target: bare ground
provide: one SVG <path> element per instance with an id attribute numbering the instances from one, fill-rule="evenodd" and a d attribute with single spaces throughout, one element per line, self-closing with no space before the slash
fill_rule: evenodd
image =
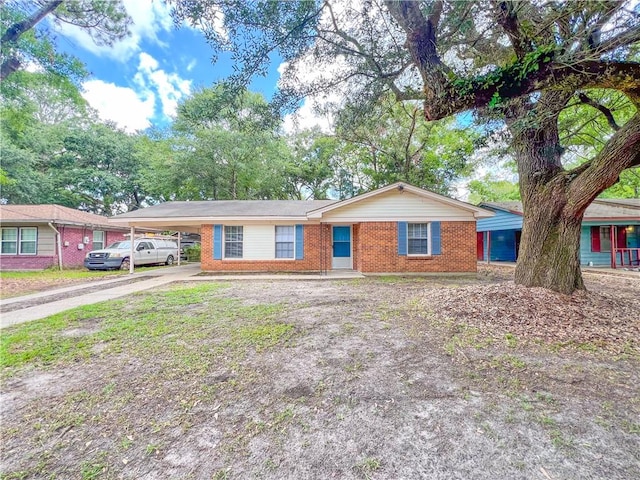
<path id="1" fill-rule="evenodd" d="M 483 268 L 478 280 L 454 278 L 369 279 L 338 282 L 314 281 L 231 281 L 192 304 L 160 293 L 131 296 L 121 314 L 139 315 L 145 308 L 174 315 L 158 318 L 154 326 L 166 325 L 153 344 L 146 335 L 118 345 L 109 335 L 91 345 L 90 355 L 48 365 L 37 363 L 6 371 L 2 389 L 2 478 L 124 478 L 128 479 L 241 478 L 617 479 L 640 479 L 640 288 L 636 278 L 585 276 L 590 292 L 565 297 L 541 290 L 523 290 L 508 281 L 509 272 Z M 105 320 L 90 316 L 57 334 L 86 341 L 109 328 Z M 188 318 L 211 318 L 191 332 Z M 250 312 L 264 312 L 264 319 L 248 317 Z M 281 328 L 272 330 L 256 330 L 256 325 Z"/>

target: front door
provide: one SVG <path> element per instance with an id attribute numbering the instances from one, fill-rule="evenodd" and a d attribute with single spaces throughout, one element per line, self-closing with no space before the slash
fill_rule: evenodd
<path id="1" fill-rule="evenodd" d="M 333 226 L 332 239 L 332 269 L 352 269 L 351 246 L 351 226 Z"/>

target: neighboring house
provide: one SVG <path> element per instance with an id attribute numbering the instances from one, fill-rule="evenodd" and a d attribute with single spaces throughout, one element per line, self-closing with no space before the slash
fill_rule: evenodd
<path id="1" fill-rule="evenodd" d="M 1 270 L 31 270 L 44 269 L 52 266 L 81 267 L 85 256 L 88 251 L 102 248 L 115 241 L 124 239 L 129 230 L 109 224 L 108 218 L 58 205 L 0 205 L 1 248 L 0 265 Z"/>
<path id="2" fill-rule="evenodd" d="M 586 209 L 581 228 L 580 259 L 581 265 L 608 266 L 615 267 L 632 265 L 637 266 L 640 253 L 640 199 L 597 199 Z M 495 212 L 495 217 L 479 220 L 477 224 L 477 250 L 478 260 L 486 260 L 490 251 L 490 261 L 515 262 L 518 255 L 523 219 L 522 202 L 493 202 L 481 203 L 480 206 Z"/>
<path id="3" fill-rule="evenodd" d="M 201 234 L 201 268 L 205 271 L 298 271 L 323 272 L 334 269 L 353 269 L 364 273 L 405 272 L 475 272 L 477 268 L 475 248 L 476 219 L 490 217 L 493 213 L 478 207 L 402 183 L 397 183 L 344 201 L 326 200 L 305 201 L 283 200 L 169 202 L 113 217 L 111 222 L 136 228 L 145 227 L 197 232 Z"/>

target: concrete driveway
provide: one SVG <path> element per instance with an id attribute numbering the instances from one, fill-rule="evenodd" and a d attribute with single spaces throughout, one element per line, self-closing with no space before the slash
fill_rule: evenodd
<path id="1" fill-rule="evenodd" d="M 200 263 L 167 268 L 160 268 L 113 279 L 98 282 L 94 281 L 79 285 L 41 292 L 34 294 L 11 298 L 0 301 L 0 328 L 40 319 L 77 307 L 107 301 L 140 291 L 152 289 L 172 282 L 185 280 L 200 273 Z"/>

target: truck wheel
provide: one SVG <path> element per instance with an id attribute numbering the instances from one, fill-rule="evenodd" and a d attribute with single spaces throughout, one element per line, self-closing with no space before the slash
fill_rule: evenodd
<path id="1" fill-rule="evenodd" d="M 165 264 L 168 265 L 173 265 L 174 261 L 174 257 L 171 255 L 169 255 L 166 260 Z"/>
<path id="2" fill-rule="evenodd" d="M 130 262 L 129 258 L 124 258 L 121 264 L 120 269 L 120 270 L 124 270 L 128 271 L 130 268 Z"/>

